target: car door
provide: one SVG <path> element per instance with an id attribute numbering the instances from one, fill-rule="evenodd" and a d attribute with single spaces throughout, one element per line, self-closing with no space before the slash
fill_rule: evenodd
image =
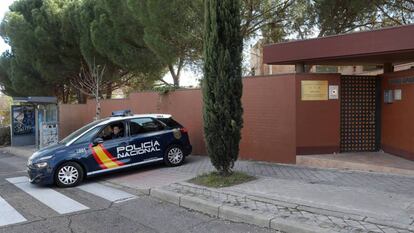
<path id="1" fill-rule="evenodd" d="M 75 141 L 72 143 L 66 151 L 67 154 L 72 155 L 67 158 L 72 159 L 78 159 L 85 168 L 87 173 L 95 171 L 101 169 L 99 165 L 95 160 L 93 157 L 92 152 L 92 142 L 93 140 L 101 129 L 102 128 L 98 126 L 90 130 Z"/>
<path id="2" fill-rule="evenodd" d="M 129 145 L 126 149 L 121 152 L 125 154 L 120 156 L 131 156 L 135 162 L 140 162 L 152 160 L 159 160 L 163 157 L 162 146 L 162 135 L 164 130 L 164 126 L 158 121 L 152 118 L 148 117 L 143 117 L 139 118 L 134 118 L 129 121 L 129 128 L 130 136 Z"/>
<path id="3" fill-rule="evenodd" d="M 125 121 L 118 121 L 107 124 L 95 138 L 99 138 L 102 139 L 101 143 L 95 144 L 97 145 L 91 144 L 90 146 L 91 154 L 89 160 L 93 163 L 97 164 L 96 169 L 97 171 L 102 170 L 113 169 L 121 167 L 132 162 L 130 157 L 118 157 L 118 151 L 128 146 L 129 141 L 127 135 L 127 129 Z M 115 126 L 123 128 L 122 132 L 119 136 L 115 137 L 111 136 L 109 129 Z"/>

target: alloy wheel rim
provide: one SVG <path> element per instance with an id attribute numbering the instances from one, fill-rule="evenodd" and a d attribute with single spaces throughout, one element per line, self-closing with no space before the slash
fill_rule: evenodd
<path id="1" fill-rule="evenodd" d="M 67 165 L 69 166 L 65 166 L 60 169 L 58 174 L 58 178 L 60 182 L 66 185 L 70 185 L 74 183 L 78 180 L 79 174 L 78 170 L 73 166 Z"/>
<path id="2" fill-rule="evenodd" d="M 171 149 L 170 149 L 168 153 L 168 159 L 171 164 L 178 164 L 182 161 L 183 157 L 183 153 L 181 149 L 176 147 L 175 147 Z"/>

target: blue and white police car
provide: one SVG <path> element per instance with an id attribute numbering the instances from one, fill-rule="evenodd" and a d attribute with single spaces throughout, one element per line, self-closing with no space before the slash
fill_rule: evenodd
<path id="1" fill-rule="evenodd" d="M 132 115 L 129 110 L 115 111 L 110 117 L 92 122 L 77 130 L 56 144 L 42 149 L 34 153 L 28 160 L 28 172 L 31 183 L 46 184 L 55 184 L 60 187 L 72 187 L 78 185 L 85 177 L 134 166 L 164 161 L 167 166 L 180 166 L 192 150 L 187 131 L 184 127 L 167 114 L 150 114 Z"/>

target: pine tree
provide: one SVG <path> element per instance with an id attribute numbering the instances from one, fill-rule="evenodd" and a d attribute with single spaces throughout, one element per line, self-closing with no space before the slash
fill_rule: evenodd
<path id="1" fill-rule="evenodd" d="M 221 175 L 225 176 L 231 174 L 234 163 L 237 159 L 239 151 L 239 144 L 241 137 L 241 129 L 243 125 L 242 115 L 243 111 L 241 102 L 242 90 L 241 69 L 243 40 L 240 31 L 240 4 L 239 0 L 205 0 L 205 7 L 204 65 L 203 94 L 203 101 L 204 135 L 207 146 L 207 151 L 212 163 Z"/>

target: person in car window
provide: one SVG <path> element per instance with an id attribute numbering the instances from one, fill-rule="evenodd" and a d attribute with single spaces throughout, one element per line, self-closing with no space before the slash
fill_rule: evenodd
<path id="1" fill-rule="evenodd" d="M 122 129 L 117 125 L 115 125 L 110 128 L 112 128 L 112 132 L 110 136 L 112 140 L 113 139 L 123 137 Z"/>
<path id="2" fill-rule="evenodd" d="M 103 137 L 104 140 L 109 140 L 123 137 L 124 136 L 123 133 L 123 129 L 118 125 L 111 125 L 110 127 L 111 131 L 110 134 Z"/>

